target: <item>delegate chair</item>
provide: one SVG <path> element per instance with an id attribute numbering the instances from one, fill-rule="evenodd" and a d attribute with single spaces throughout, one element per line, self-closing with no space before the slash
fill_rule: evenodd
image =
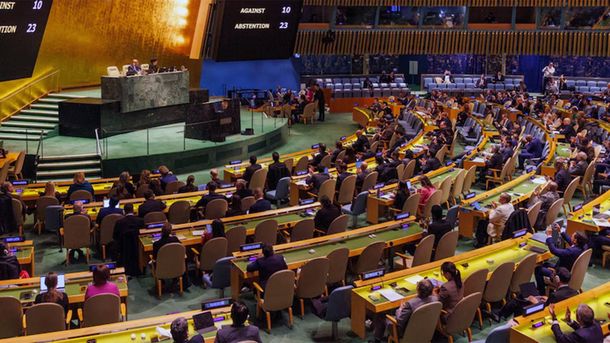
<path id="1" fill-rule="evenodd" d="M 472 185 L 473 184 L 476 177 L 476 166 L 473 166 L 468 169 L 464 178 L 464 182 L 462 188 L 462 194 L 466 194 L 470 193 Z"/>
<path id="2" fill-rule="evenodd" d="M 456 227 L 457 223 L 459 208 L 458 204 L 448 209 L 445 220 L 450 224 L 452 228 Z"/>
<path id="3" fill-rule="evenodd" d="M 78 317 L 82 327 L 89 327 L 120 322 L 126 315 L 126 306 L 120 302 L 120 298 L 115 294 L 108 294 L 98 294 L 86 300 L 83 305 L 83 308 L 77 310 Z"/>
<path id="4" fill-rule="evenodd" d="M 294 297 L 294 293 L 295 289 L 294 285 L 295 281 L 295 273 L 291 270 L 283 270 L 277 272 L 270 276 L 266 284 L 265 290 L 256 282 L 252 283 L 256 291 L 257 315 L 260 315 L 261 311 L 265 312 L 267 327 L 267 331 L 270 335 L 271 329 L 271 318 L 270 313 L 287 309 L 289 314 L 289 326 L 292 327 L 293 322 L 292 305 Z"/>
<path id="5" fill-rule="evenodd" d="M 513 296 L 520 292 L 520 285 L 525 283 L 530 282 L 536 266 L 537 258 L 537 254 L 529 254 L 521 260 L 515 269 L 511 280 L 509 289 Z"/>
<path id="6" fill-rule="evenodd" d="M 451 231 L 444 234 L 439 241 L 434 254 L 434 261 L 437 261 L 446 258 L 454 256 L 456 249 L 459 236 L 459 231 Z"/>
<path id="7" fill-rule="evenodd" d="M 415 252 L 413 256 L 411 256 L 396 252 L 395 254 L 400 258 L 394 264 L 402 269 L 415 267 L 423 264 L 428 263 L 431 261 L 433 246 L 435 238 L 434 235 L 428 235 L 421 240 L 417 245 Z"/>
<path id="8" fill-rule="evenodd" d="M 113 235 L 114 229 L 116 222 L 124 217 L 124 216 L 120 214 L 115 213 L 107 215 L 103 218 L 99 228 L 99 238 L 98 242 L 101 247 L 102 255 L 102 259 L 106 261 L 107 253 L 107 247 L 109 243 L 113 241 Z"/>
<path id="9" fill-rule="evenodd" d="M 571 272 L 571 278 L 569 282 L 569 286 L 571 289 L 578 290 L 582 292 L 582 286 L 588 267 L 592 254 L 592 249 L 588 249 L 582 253 L 577 259 L 572 267 Z"/>
<path id="10" fill-rule="evenodd" d="M 157 255 L 157 259 L 155 262 L 151 254 L 150 259 L 152 261 L 151 268 L 157 290 L 157 294 L 158 298 L 161 298 L 162 292 L 162 280 L 173 279 L 178 278 L 179 284 L 179 291 L 182 296 L 183 290 L 183 279 L 182 277 L 185 271 L 185 260 L 186 248 L 180 243 L 172 243 L 162 246 Z"/>
<path id="11" fill-rule="evenodd" d="M 17 298 L 9 296 L 10 297 L 0 297 L 0 308 L 3 308 L 4 314 L 0 323 L 0 338 L 9 338 L 23 335 L 23 311 L 21 303 Z"/>
<path id="12" fill-rule="evenodd" d="M 85 190 L 75 190 L 70 196 L 69 201 L 78 201 L 82 200 L 83 201 L 92 202 L 93 200 L 93 195 L 89 192 Z"/>
<path id="13" fill-rule="evenodd" d="M 372 172 L 371 172 L 367 175 L 366 176 L 363 182 L 361 191 L 363 192 L 368 191 L 371 189 L 373 189 L 377 182 L 378 174 L 378 172 L 374 171 Z"/>
<path id="14" fill-rule="evenodd" d="M 327 229 L 326 235 L 330 235 L 338 233 L 341 233 L 346 231 L 348 226 L 349 216 L 343 214 L 333 220 L 329 226 L 328 231 Z"/>
<path id="15" fill-rule="evenodd" d="M 167 218 L 164 212 L 158 211 L 153 211 L 155 212 L 150 212 L 145 214 L 143 218 L 145 225 L 153 223 L 157 223 L 166 222 Z"/>
<path id="16" fill-rule="evenodd" d="M 315 114 L 317 106 L 316 103 L 308 103 L 304 108 L 303 113 L 301 117 L 304 123 L 307 124 L 308 120 L 312 125 L 314 123 L 315 119 Z"/>
<path id="17" fill-rule="evenodd" d="M 276 206 L 279 210 L 281 202 L 289 199 L 289 187 L 291 179 L 290 177 L 285 177 L 278 180 L 277 186 L 275 190 L 266 191 L 265 196 L 268 200 L 276 202 Z"/>
<path id="18" fill-rule="evenodd" d="M 227 256 L 232 256 L 232 253 L 239 251 L 240 246 L 246 243 L 247 233 L 247 229 L 243 226 L 237 226 L 225 231 L 225 236 L 228 242 L 227 247 Z"/>
<path id="19" fill-rule="evenodd" d="M 332 322 L 332 331 L 331 341 L 337 341 L 338 333 L 338 324 L 341 319 L 351 317 L 351 292 L 354 286 L 343 286 L 335 289 L 331 292 L 328 299 L 327 308 L 325 316 L 321 319 Z"/>
<path id="20" fill-rule="evenodd" d="M 314 197 L 316 197 L 319 199 L 324 195 L 326 195 L 333 202 L 335 197 L 336 179 L 329 179 L 325 181 L 324 181 L 320 187 L 318 194 L 310 193 L 309 194 Z"/>
<path id="21" fill-rule="evenodd" d="M 197 250 L 193 248 L 191 249 L 195 256 L 195 262 L 198 270 L 202 273 L 210 273 L 213 269 L 217 261 L 222 258 L 227 256 L 227 252 L 228 240 L 224 237 L 218 237 L 209 240 L 204 244 L 201 250 L 201 253 Z"/>
<path id="22" fill-rule="evenodd" d="M 309 261 L 304 265 L 301 268 L 297 275 L 295 291 L 296 297 L 299 301 L 301 319 L 303 319 L 305 314 L 305 299 L 312 299 L 322 296 L 325 292 L 326 284 L 330 263 L 329 258 L 316 258 Z"/>
<path id="23" fill-rule="evenodd" d="M 491 175 L 486 175 L 486 189 L 489 189 L 489 184 L 503 184 L 506 180 L 507 182 L 507 176 L 511 168 L 510 166 L 512 162 L 512 157 L 508 159 L 504 165 L 501 170 L 493 169 L 488 169 L 494 173 Z"/>
<path id="24" fill-rule="evenodd" d="M 13 198 L 11 199 L 12 203 L 12 206 L 13 214 L 18 230 L 20 236 L 23 236 L 23 226 L 25 219 L 23 212 L 23 205 L 21 201 L 17 199 Z"/>
<path id="25" fill-rule="evenodd" d="M 320 162 L 320 165 L 326 168 L 330 168 L 331 166 L 331 162 L 332 156 L 330 155 L 325 155 Z"/>
<path id="26" fill-rule="evenodd" d="M 181 200 L 173 203 L 170 207 L 168 211 L 168 219 L 171 224 L 182 224 L 186 223 L 190 221 L 190 211 L 191 207 L 189 202 L 185 200 Z"/>
<path id="27" fill-rule="evenodd" d="M 344 205 L 349 204 L 353 201 L 355 190 L 356 181 L 357 175 L 349 175 L 341 184 L 337 200 L 338 205 Z"/>
<path id="28" fill-rule="evenodd" d="M 345 287 L 345 279 L 349 257 L 349 248 L 339 248 L 334 250 L 326 256 L 332 262 L 330 265 L 328 274 L 327 285 L 331 286 L 336 284 L 340 284 Z"/>
<path id="29" fill-rule="evenodd" d="M 474 272 L 468 277 L 463 281 L 464 289 L 463 293 L 464 297 L 465 297 L 471 294 L 478 293 L 483 294 L 487 281 L 488 269 L 482 269 Z M 476 309 L 479 325 L 481 328 L 483 324 L 480 308 Z"/>
<path id="30" fill-rule="evenodd" d="M 66 265 L 70 264 L 70 251 L 74 249 L 86 249 L 86 260 L 89 264 L 90 252 L 89 246 L 91 242 L 91 236 L 90 221 L 89 217 L 82 215 L 75 215 L 67 218 L 64 222 L 63 230 L 60 231 L 63 237 L 63 245 L 66 249 Z"/>
<path id="31" fill-rule="evenodd" d="M 459 301 L 451 315 L 448 316 L 445 324 L 440 326 L 440 332 L 446 337 L 447 337 L 450 343 L 454 343 L 453 335 L 466 333 L 470 343 L 472 340 L 472 333 L 470 327 L 482 298 L 482 294 L 478 292 L 463 297 L 463 299 Z"/>
<path id="32" fill-rule="evenodd" d="M 14 167 L 9 167 L 7 177 L 10 178 L 19 179 L 23 179 L 22 169 L 23 169 L 25 159 L 26 155 L 25 151 L 21 151 L 18 155 L 17 159 L 14 163 Z"/>
<path id="33" fill-rule="evenodd" d="M 205 210 L 205 219 L 219 219 L 225 217 L 226 213 L 228 209 L 228 202 L 224 199 L 213 199 L 206 205 Z"/>
<path id="34" fill-rule="evenodd" d="M 59 205 L 58 199 L 53 196 L 40 196 L 36 201 L 35 223 L 35 227 L 37 228 L 39 236 L 41 234 L 42 228 L 45 224 L 45 209 L 49 206 L 55 205 Z"/>
<path id="35" fill-rule="evenodd" d="M 402 180 L 400 181 L 405 181 L 410 179 L 413 177 L 416 165 L 416 161 L 414 160 L 412 160 L 408 162 L 404 170 L 404 174 L 402 176 Z"/>
<path id="36" fill-rule="evenodd" d="M 229 287 L 231 283 L 230 276 L 232 262 L 233 256 L 219 258 L 214 265 L 212 272 L 212 283 L 211 288 L 219 290 L 219 298 L 223 298 L 225 288 Z"/>
<path id="37" fill-rule="evenodd" d="M 440 186 L 441 194 L 440 204 L 445 204 L 447 209 L 450 207 L 449 199 L 451 195 L 453 180 L 451 177 L 446 177 L 443 181 Z"/>
<path id="38" fill-rule="evenodd" d="M 256 202 L 256 199 L 253 197 L 255 196 L 249 196 L 242 199 L 241 200 L 240 208 L 244 213 L 250 209 L 252 205 Z"/>
<path id="39" fill-rule="evenodd" d="M 358 217 L 360 215 L 366 213 L 366 208 L 368 196 L 369 192 L 363 191 L 357 195 L 356 199 L 350 204 L 343 205 L 341 209 L 344 214 L 352 216 L 352 229 L 357 229 Z"/>
<path id="40" fill-rule="evenodd" d="M 298 222 L 297 222 L 295 226 L 290 230 L 290 242 L 295 242 L 299 241 L 313 238 L 315 229 L 314 219 L 304 219 Z"/>
<path id="41" fill-rule="evenodd" d="M 386 315 L 386 317 L 389 321 L 391 326 L 391 333 L 388 338 L 388 342 L 399 343 L 416 343 L 431 342 L 433 336 L 442 310 L 442 303 L 435 301 L 422 305 L 413 311 L 407 323 L 402 339 L 399 339 L 398 334 L 398 324 L 396 318 L 390 315 Z"/>
<path id="42" fill-rule="evenodd" d="M 440 205 L 442 197 L 442 190 L 438 189 L 429 197 L 429 198 L 425 205 L 423 206 L 422 211 L 422 216 L 421 216 L 424 220 L 428 220 L 431 216 L 431 208 L 435 205 Z"/>
<path id="43" fill-rule="evenodd" d="M 572 180 L 566 188 L 563 194 L 563 199 L 564 199 L 562 207 L 563 207 L 564 216 L 568 217 L 568 213 L 572 211 L 572 207 L 570 203 L 577 187 L 580 182 L 580 175 Z"/>
<path id="44" fill-rule="evenodd" d="M 0 167 L 0 184 L 1 184 L 8 180 L 9 163 L 5 163 L 1 169 Z"/>
<path id="45" fill-rule="evenodd" d="M 67 315 L 65 315 L 64 309 L 61 305 L 54 303 L 41 303 L 34 305 L 28 309 L 25 315 L 26 329 L 27 335 L 33 335 L 66 330 L 66 326 L 68 325 L 72 316 L 72 310 L 68 311 Z"/>
<path id="46" fill-rule="evenodd" d="M 253 174 L 248 185 L 248 188 L 253 191 L 257 188 L 265 189 L 264 188 L 268 171 L 269 170 L 265 168 L 261 168 L 261 169 L 256 170 Z"/>
<path id="47" fill-rule="evenodd" d="M 294 168 L 294 173 L 296 174 L 300 172 L 306 172 L 308 169 L 309 164 L 309 160 L 307 156 L 302 156 L 297 162 L 296 166 Z"/>
<path id="48" fill-rule="evenodd" d="M 175 180 L 177 181 L 172 181 L 168 183 L 165 187 L 165 194 L 176 194 L 181 187 L 185 186 L 185 183 L 181 181 Z"/>
<path id="49" fill-rule="evenodd" d="M 546 227 L 551 224 L 555 222 L 564 203 L 564 199 L 560 198 L 554 202 L 553 203 L 547 212 L 546 215 L 544 223 L 544 227 Z"/>
<path id="50" fill-rule="evenodd" d="M 260 242 L 266 245 L 276 245 L 277 241 L 278 221 L 271 219 L 259 223 L 255 228 L 254 239 L 255 242 Z"/>
<path id="51" fill-rule="evenodd" d="M 538 215 L 541 209 L 542 203 L 542 201 L 538 201 L 535 203 L 527 209 L 527 213 L 529 222 L 531 227 L 534 228 L 535 225 L 537 220 Z"/>
<path id="52" fill-rule="evenodd" d="M 576 188 L 582 192 L 583 193 L 583 197 L 586 199 L 588 195 L 592 193 L 593 188 L 592 181 L 595 170 L 595 161 L 591 161 L 593 162 L 590 162 L 581 181 L 577 186 Z"/>
<path id="53" fill-rule="evenodd" d="M 384 250 L 385 246 L 385 242 L 373 242 L 364 248 L 355 265 L 352 269 L 353 273 L 358 277 L 363 273 L 380 268 L 379 263 L 381 260 Z"/>
<path id="54" fill-rule="evenodd" d="M 483 294 L 483 300 L 486 305 L 487 311 L 491 313 L 491 303 L 501 302 L 505 304 L 505 299 L 509 289 L 515 266 L 514 262 L 507 262 L 500 265 L 497 269 L 493 271 L 488 281 Z"/>
<path id="55" fill-rule="evenodd" d="M 458 205 L 461 199 L 464 183 L 467 172 L 466 170 L 461 170 L 457 175 L 455 178 L 449 199 L 450 203 L 451 203 L 456 206 Z"/>

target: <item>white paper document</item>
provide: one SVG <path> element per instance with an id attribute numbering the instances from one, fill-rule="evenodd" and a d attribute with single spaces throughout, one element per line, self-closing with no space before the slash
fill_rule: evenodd
<path id="1" fill-rule="evenodd" d="M 193 232 L 192 230 L 192 235 L 195 236 L 202 236 L 204 234 L 205 230 L 194 230 Z"/>
<path id="2" fill-rule="evenodd" d="M 593 218 L 593 222 L 598 226 L 603 227 L 610 227 L 610 221 L 609 223 L 608 219 L 601 219 Z"/>
<path id="3" fill-rule="evenodd" d="M 379 290 L 379 292 L 382 296 L 390 301 L 395 301 L 403 299 L 403 296 L 391 289 L 381 289 L 383 290 Z"/>
<path id="4" fill-rule="evenodd" d="M 533 183 L 541 185 L 546 183 L 547 182 L 545 178 L 539 177 L 538 178 L 534 178 L 532 181 Z"/>
<path id="5" fill-rule="evenodd" d="M 415 285 L 420 281 L 424 279 L 424 278 L 418 275 L 414 275 L 410 277 L 404 280 Z"/>
<path id="6" fill-rule="evenodd" d="M 480 157 L 475 157 L 477 158 L 472 159 L 472 162 L 477 163 L 482 163 L 486 161 L 484 159 Z"/>
<path id="7" fill-rule="evenodd" d="M 168 330 L 164 328 L 160 327 L 156 327 L 156 331 L 160 336 L 167 337 L 172 337 L 170 330 Z"/>

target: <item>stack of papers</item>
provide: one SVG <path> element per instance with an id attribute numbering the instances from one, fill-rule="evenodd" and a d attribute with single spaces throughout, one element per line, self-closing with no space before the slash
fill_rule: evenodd
<path id="1" fill-rule="evenodd" d="M 479 157 L 474 157 L 476 158 L 472 159 L 473 162 L 478 163 L 483 163 L 485 160 L 483 158 Z"/>
<path id="2" fill-rule="evenodd" d="M 420 281 L 424 279 L 424 278 L 418 275 L 414 275 L 414 276 L 409 277 L 404 280 L 410 283 L 415 285 Z"/>
<path id="3" fill-rule="evenodd" d="M 383 290 L 379 290 L 379 293 L 385 298 L 390 301 L 395 301 L 403 299 L 403 296 L 391 289 L 381 289 Z"/>
<path id="4" fill-rule="evenodd" d="M 543 177 L 537 177 L 532 180 L 532 181 L 534 184 L 538 184 L 541 185 L 546 183 L 546 179 Z"/>
<path id="5" fill-rule="evenodd" d="M 593 222 L 598 226 L 603 227 L 610 227 L 610 221 L 609 223 L 608 219 L 603 219 L 593 218 Z"/>
<path id="6" fill-rule="evenodd" d="M 194 230 L 193 232 L 192 230 L 192 235 L 195 236 L 202 236 L 204 234 L 205 230 Z"/>

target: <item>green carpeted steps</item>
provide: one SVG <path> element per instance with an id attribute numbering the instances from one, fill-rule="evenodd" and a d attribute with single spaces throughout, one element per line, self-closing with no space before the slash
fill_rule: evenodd
<path id="1" fill-rule="evenodd" d="M 38 100 L 29 107 L 10 117 L 7 121 L 0 124 L 0 140 L 29 141 L 39 141 L 41 136 L 45 137 L 58 126 L 59 122 L 58 106 L 59 102 L 74 98 L 78 98 L 79 96 L 57 93 L 52 93 Z"/>
<path id="2" fill-rule="evenodd" d="M 37 182 L 71 180 L 73 176 L 76 172 L 84 172 L 87 178 L 100 178 L 102 173 L 101 164 L 101 157 L 95 154 L 83 154 L 80 155 L 45 156 L 39 159 L 37 166 Z"/>

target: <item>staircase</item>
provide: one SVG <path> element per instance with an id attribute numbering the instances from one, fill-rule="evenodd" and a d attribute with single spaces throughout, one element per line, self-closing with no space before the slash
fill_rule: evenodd
<path id="1" fill-rule="evenodd" d="M 11 116 L 7 121 L 0 123 L 0 140 L 31 141 L 39 141 L 42 133 L 43 138 L 56 129 L 59 122 L 58 103 L 73 98 L 79 98 L 79 96 L 57 93 L 51 93 L 31 104 L 30 108 L 21 110 L 18 114 Z"/>
<path id="2" fill-rule="evenodd" d="M 97 178 L 101 178 L 102 173 L 101 162 L 101 157 L 96 154 L 83 154 L 81 155 L 45 156 L 38 160 L 36 177 L 37 182 L 56 181 L 65 181 L 72 180 L 75 173 L 78 172 L 84 172 L 87 179 Z"/>

